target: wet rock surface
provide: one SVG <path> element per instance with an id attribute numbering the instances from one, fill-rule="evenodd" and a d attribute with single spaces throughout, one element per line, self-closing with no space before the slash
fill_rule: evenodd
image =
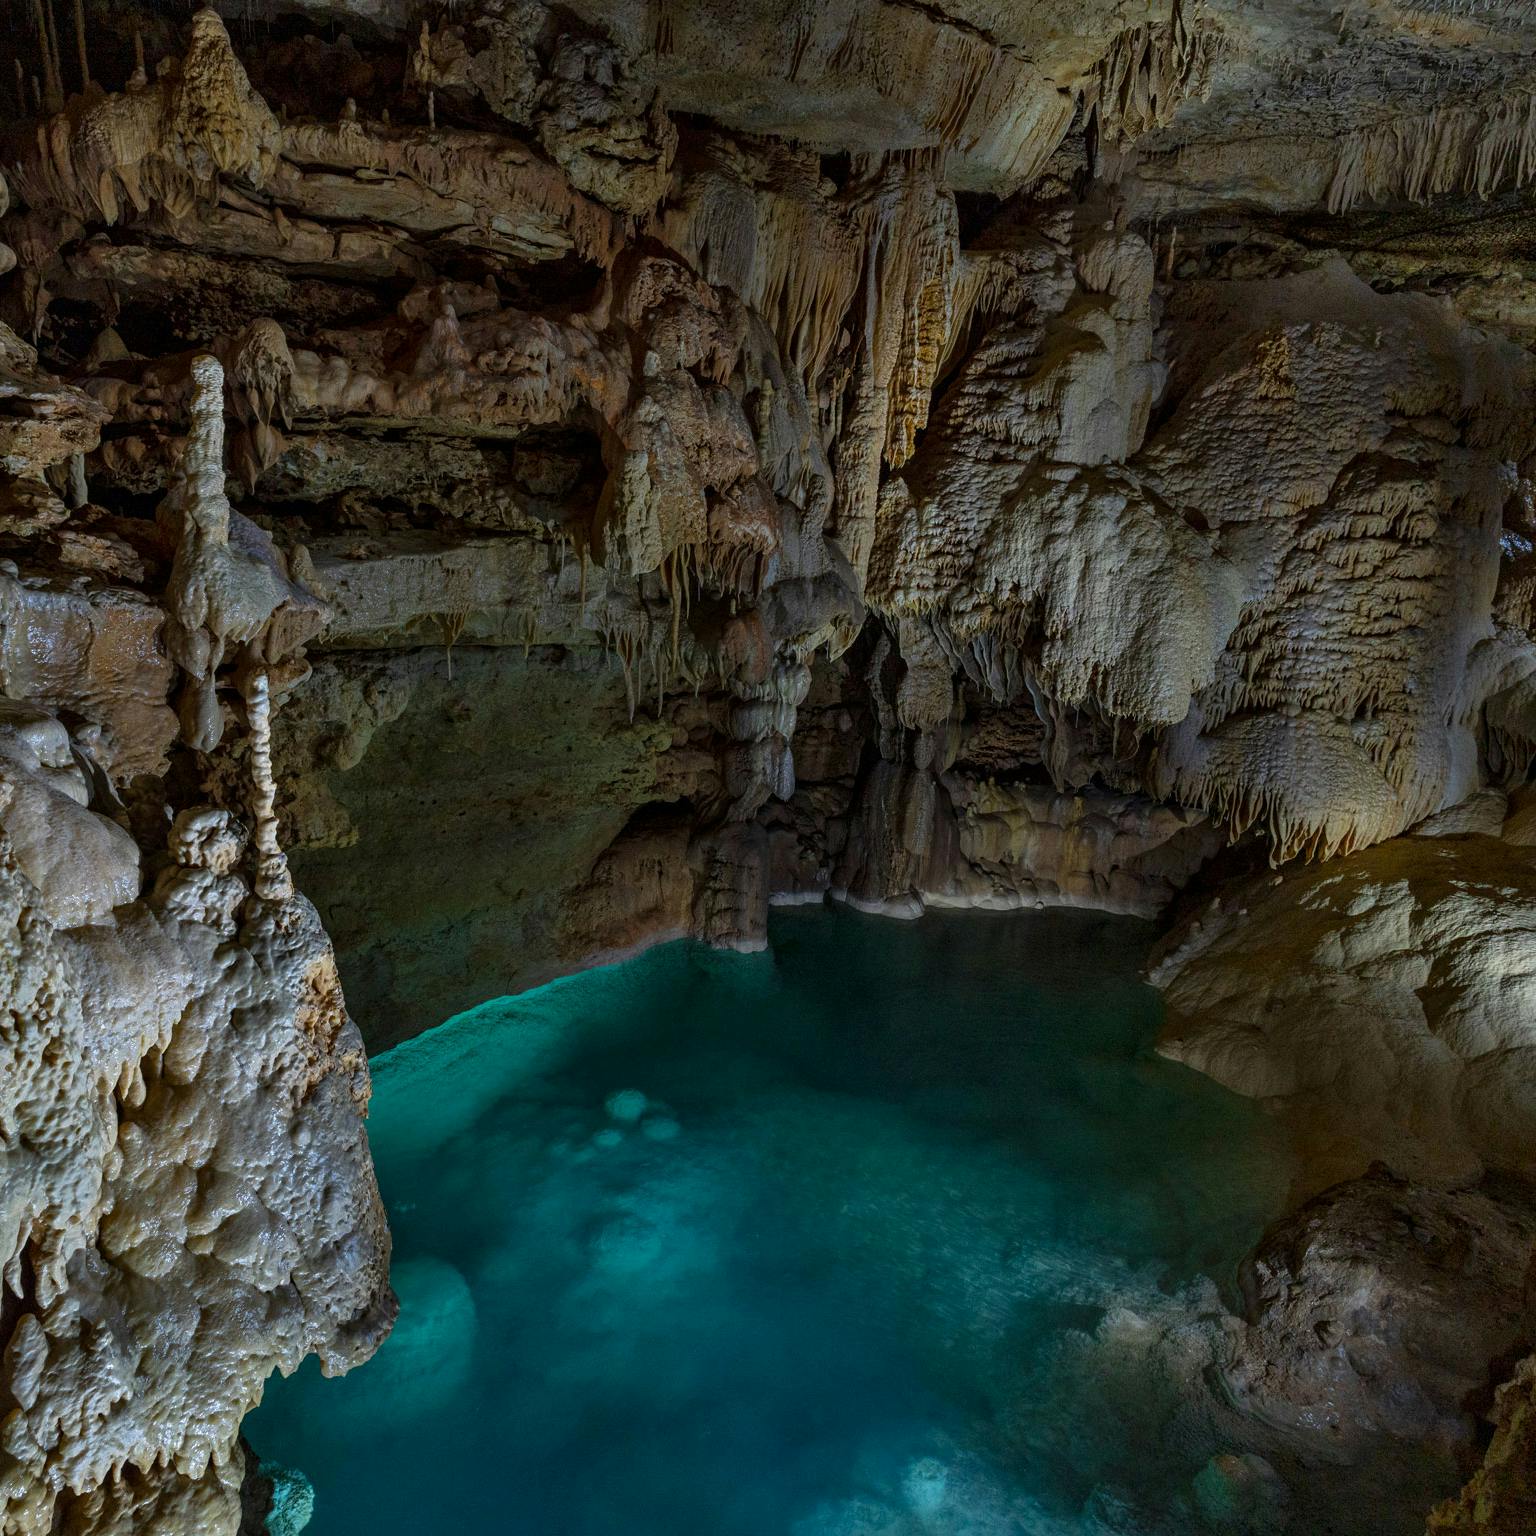
<path id="1" fill-rule="evenodd" d="M 1495 1389 L 1536 1332 L 1536 1185 L 1496 1175 L 1467 1190 L 1441 1191 L 1410 1183 L 1380 1168 L 1325 1191 L 1270 1229 L 1238 1271 L 1249 1331 L 1239 1354 L 1225 1369 L 1225 1388 L 1248 1410 L 1293 1430 L 1323 1428 L 1344 1447 L 1353 1436 L 1380 1431 L 1408 1440 L 1473 1444 L 1477 1422 L 1489 1413 Z"/>

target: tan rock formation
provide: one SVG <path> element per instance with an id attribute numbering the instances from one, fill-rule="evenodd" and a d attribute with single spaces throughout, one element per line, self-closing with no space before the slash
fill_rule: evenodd
<path id="1" fill-rule="evenodd" d="M 286 662 L 323 623 L 322 606 L 288 578 L 286 563 L 267 535 L 231 508 L 224 487 L 224 374 L 217 359 L 205 353 L 192 361 L 191 430 L 170 490 L 156 516 L 175 550 L 166 595 L 168 649 L 187 677 L 181 705 L 182 730 L 189 744 L 203 751 L 217 745 L 223 729 L 215 693 L 217 669 L 231 656 L 273 665 Z M 246 394 L 257 402 L 258 414 L 270 415 L 269 397 L 281 386 L 270 370 L 264 377 L 259 368 L 240 380 Z"/>
<path id="2" fill-rule="evenodd" d="M 1493 1414 L 1494 1432 L 1485 1460 L 1458 1498 L 1444 1502 L 1430 1514 L 1428 1536 L 1440 1536 L 1444 1533 L 1464 1533 L 1468 1536 L 1517 1536 L 1536 1519 L 1536 1373 L 1536 1357 L 1527 1357 L 1511 1378 L 1500 1387 Z"/>
<path id="3" fill-rule="evenodd" d="M 1167 940 L 1150 973 L 1167 997 L 1168 1016 L 1159 1049 L 1248 1095 L 1270 1101 L 1294 1118 L 1308 1158 L 1307 1177 L 1313 1189 L 1383 1158 L 1401 1175 L 1438 1180 L 1465 1180 L 1487 1167 L 1532 1171 L 1536 1148 L 1536 1050 L 1530 957 L 1536 902 L 1536 869 L 1527 853 L 1492 837 L 1472 836 L 1397 839 L 1339 861 L 1261 879 L 1221 894 Z"/>
<path id="4" fill-rule="evenodd" d="M 1184 93 L 1202 89 L 1201 51 L 1187 40 L 1204 22 L 1196 13 L 1159 27 L 1126 27 L 1121 13 L 1104 4 L 1068 9 L 1050 2 L 1011 7 L 988 0 L 954 7 L 886 7 L 857 0 L 814 6 L 789 0 L 723 19 L 719 11 L 693 0 L 673 0 L 660 16 L 636 0 L 613 6 L 577 5 L 577 13 L 606 28 L 661 88 L 671 108 L 705 114 L 745 134 L 783 136 L 818 148 L 876 152 L 942 145 L 951 153 L 960 185 L 1009 192 L 1036 175 L 1071 124 L 1078 97 L 1092 91 L 1116 125 L 1124 112 L 1131 130 L 1152 120 L 1151 98 L 1167 113 Z"/>
<path id="5" fill-rule="evenodd" d="M 1161 794 L 1218 812 L 1237 836 L 1256 823 L 1281 857 L 1344 851 L 1395 833 L 1479 787 L 1479 749 L 1490 732 L 1505 738 L 1494 757 L 1523 765 L 1527 679 L 1536 659 L 1527 636 L 1497 623 L 1493 609 L 1510 460 L 1524 453 L 1525 410 L 1501 383 L 1525 378 L 1530 361 L 1410 300 L 1379 299 L 1338 265 L 1285 281 L 1192 291 L 1188 352 L 1174 352 L 1168 391 L 1178 404 L 1153 442 L 1141 444 L 1157 372 L 1150 359 L 1150 251 L 1111 234 L 1079 259 L 1077 297 L 1055 318 L 997 328 L 966 366 L 922 455 L 887 488 L 869 597 L 884 612 L 924 619 L 1006 701 L 1029 686 L 1050 714 L 1087 710 L 1151 743 L 1142 779 Z M 1356 594 L 1390 585 L 1400 606 L 1385 618 Z M 1102 280 L 1108 305 L 1091 299 Z"/>
<path id="6" fill-rule="evenodd" d="M 140 892 L 139 851 L 131 836 L 114 822 L 90 808 L 90 783 L 66 729 L 42 708 L 0 700 L 0 784 L 4 785 L 5 806 L 0 815 L 17 867 L 36 890 L 42 909 L 54 926 L 66 929 L 110 922 L 113 909 L 133 901 Z"/>
<path id="7" fill-rule="evenodd" d="M 1223 840 L 1203 816 L 1136 797 L 1089 790 L 1067 795 L 1046 786 L 967 781 L 954 774 L 946 780 L 959 820 L 959 850 L 964 863 L 949 891 L 924 891 L 923 900 L 932 905 L 990 906 L 1075 905 L 1141 916 L 1156 916 Z"/>
<path id="8" fill-rule="evenodd" d="M 1536 1252 L 1536 1208 L 1529 1183 L 1493 1179 L 1474 1190 L 1451 1193 L 1423 1190 L 1380 1170 L 1330 1189 L 1273 1227 L 1243 1264 L 1240 1277 L 1248 1323 L 1223 1368 L 1225 1390 L 1246 1410 L 1294 1435 L 1326 1426 L 1338 1455 L 1348 1455 L 1352 1443 L 1376 1433 L 1441 1447 L 1473 1439 L 1472 1412 L 1493 1366 L 1527 1337 L 1533 1316 L 1525 1279 Z"/>
<path id="9" fill-rule="evenodd" d="M 279 122 L 252 88 L 216 12 L 205 8 L 195 14 L 186 54 L 149 82 L 132 81 L 124 92 L 94 99 L 89 94 L 74 98 L 68 110 L 38 124 L 30 153 L 16 165 L 13 178 L 17 195 L 35 208 L 57 208 L 84 222 L 116 223 L 130 208 L 140 212 L 159 206 L 182 218 L 227 175 L 259 187 L 276 162 Z"/>

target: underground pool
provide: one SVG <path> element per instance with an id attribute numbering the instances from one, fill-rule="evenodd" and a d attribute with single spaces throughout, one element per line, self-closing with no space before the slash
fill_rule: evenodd
<path id="1" fill-rule="evenodd" d="M 1152 1053 L 1159 999 L 1137 977 L 1149 932 L 1142 924 L 1081 913 L 935 915 L 909 925 L 819 908 L 775 914 L 768 953 L 727 956 L 684 942 L 464 1014 L 377 1059 L 370 1135 L 394 1234 L 399 1325 L 375 1361 L 344 1379 L 323 1382 L 313 1363 L 270 1388 L 246 1433 L 288 1497 L 308 1510 L 315 1536 L 514 1532 L 521 1536 L 1149 1536 L 1210 1529 L 1286 1529 L 1282 1490 L 1255 1484 L 1240 1511 L 1211 1459 L 1232 1451 L 1202 1380 L 1238 1259 L 1282 1205 L 1289 1170 L 1276 1133 L 1252 1106 Z"/>

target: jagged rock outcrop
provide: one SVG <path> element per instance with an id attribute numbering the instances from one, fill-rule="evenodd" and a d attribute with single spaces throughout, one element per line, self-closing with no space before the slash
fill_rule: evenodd
<path id="1" fill-rule="evenodd" d="M 163 604 L 121 586 L 117 559 L 71 567 L 86 547 L 58 539 L 32 572 L 4 575 L 4 698 L 0 705 L 0 989 L 3 993 L 0 1184 L 1 1386 L 8 1406 L 0 1448 L 0 1526 L 7 1532 L 237 1531 L 240 1518 L 239 1426 L 273 1369 L 291 1371 L 312 1352 L 340 1371 L 376 1349 L 393 1316 L 386 1229 L 362 1129 L 369 1082 L 361 1039 L 344 1006 L 331 945 L 312 906 L 283 882 L 262 739 L 269 682 L 265 669 L 242 677 L 256 742 L 233 803 L 252 806 L 256 851 L 228 809 L 172 810 L 163 776 L 178 723 L 168 704 L 174 658 L 187 668 L 194 633 L 251 640 L 269 627 L 270 610 L 244 623 L 229 554 L 217 364 L 204 376 L 216 404 L 183 454 L 176 550 L 146 521 L 142 547 L 159 550 L 170 583 Z M 37 487 L 32 507 L 55 495 L 45 476 L 95 439 L 101 416 L 78 392 L 37 373 L 28 348 L 14 347 L 21 378 L 8 470 Z M 45 529 L 89 517 L 60 503 Z M 8 537 L 36 541 L 37 522 L 11 521 Z M 202 679 L 211 691 L 218 660 L 204 646 Z"/>
<path id="2" fill-rule="evenodd" d="M 91 782 L 67 730 L 53 716 L 36 706 L 5 701 L 0 704 L 0 752 L 5 784 L 4 826 L 17 867 L 37 891 L 42 911 L 55 926 L 66 929 L 110 922 L 113 910 L 136 899 L 140 884 L 139 851 L 132 837 L 118 824 L 90 808 Z"/>
<path id="3" fill-rule="evenodd" d="M 1444 1533 L 1464 1533 L 1468 1536 L 1516 1536 L 1536 1518 L 1536 1379 L 1536 1357 L 1527 1357 L 1511 1378 L 1499 1387 L 1492 1414 L 1493 1433 L 1485 1460 L 1458 1497 L 1444 1502 L 1431 1512 L 1428 1528 L 1429 1536 L 1440 1536 Z"/>
<path id="4" fill-rule="evenodd" d="M 1142 444 L 1156 375 L 1145 311 L 1153 258 L 1141 243 L 1106 236 L 1079 260 L 1077 296 L 1055 315 L 997 328 L 962 371 L 918 460 L 887 487 L 884 535 L 868 591 L 875 607 L 924 626 L 1004 703 L 1027 685 L 1050 712 L 1089 711 L 1148 745 L 1137 778 L 1160 794 L 1216 812 L 1236 836 L 1257 823 L 1282 859 L 1305 849 L 1325 856 L 1388 837 L 1475 790 L 1488 770 L 1524 772 L 1526 690 L 1536 656 L 1525 633 L 1497 623 L 1494 608 L 1511 466 L 1527 454 L 1526 354 L 1454 325 L 1431 305 L 1377 297 L 1340 265 L 1277 281 L 1191 288 L 1171 317 L 1165 426 Z M 1084 260 L 1112 273 L 1100 304 Z M 1390 611 L 1371 595 L 1391 588 Z"/>
<path id="5" fill-rule="evenodd" d="M 362 1128 L 369 1081 L 360 1038 L 344 1007 L 331 949 L 312 906 L 301 898 L 256 895 L 238 872 L 245 837 L 222 812 L 179 817 L 152 896 L 140 900 L 141 862 L 132 838 L 89 804 L 77 773 L 53 761 L 69 738 L 52 717 L 11 707 L 6 730 L 33 751 L 0 761 L 0 902 L 5 906 L 4 1157 L 0 1173 L 5 1318 L 4 1389 L 11 1404 L 0 1454 L 0 1521 L 8 1532 L 178 1530 L 233 1533 L 239 1524 L 239 1425 L 272 1369 L 292 1370 L 311 1352 L 333 1371 L 367 1358 L 394 1315 L 387 1279 L 388 1240 Z M 25 798 L 52 774 L 59 826 L 46 845 L 70 852 L 68 866 L 38 868 L 37 812 Z M 108 855 L 83 842 L 91 822 L 110 830 Z"/>
<path id="6" fill-rule="evenodd" d="M 1526 1343 L 1536 1318 L 1529 1277 L 1536 1254 L 1536 1188 L 1526 1182 L 1491 1179 L 1471 1191 L 1428 1191 L 1379 1169 L 1324 1192 L 1271 1229 L 1241 1267 L 1247 1329 L 1223 1367 L 1225 1390 L 1248 1411 L 1293 1433 L 1325 1426 L 1341 1454 L 1359 1437 L 1380 1434 L 1441 1446 L 1471 1443 L 1477 1416 L 1511 1350 Z"/>

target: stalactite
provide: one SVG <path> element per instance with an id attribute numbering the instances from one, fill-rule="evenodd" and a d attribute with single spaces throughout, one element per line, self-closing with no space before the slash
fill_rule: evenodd
<path id="1" fill-rule="evenodd" d="M 50 60 L 49 69 L 53 84 L 54 94 L 60 105 L 61 111 L 66 98 L 61 48 L 55 0 L 44 0 Z"/>
<path id="2" fill-rule="evenodd" d="M 83 0 L 74 0 L 74 14 L 78 60 L 81 78 L 81 92 L 88 92 L 92 84 L 87 53 L 86 29 Z"/>
<path id="3" fill-rule="evenodd" d="M 249 84 L 216 13 L 203 9 L 194 18 L 192 43 L 180 70 L 144 89 L 102 99 L 75 116 L 63 116 L 61 103 L 49 121 L 38 124 L 34 150 L 14 167 L 15 184 L 33 204 L 67 209 L 84 221 L 116 223 L 124 200 L 142 213 L 157 203 L 185 213 L 224 174 L 239 174 L 259 186 L 277 159 L 278 124 Z M 49 94 L 57 95 L 55 68 L 50 63 Z"/>
<path id="4" fill-rule="evenodd" d="M 37 93 L 40 98 L 40 109 L 54 114 L 63 110 L 63 91 L 53 47 L 51 29 L 46 0 L 32 0 L 34 29 L 42 58 L 44 89 Z"/>
<path id="5" fill-rule="evenodd" d="M 1187 19 L 1181 0 L 1174 0 L 1169 21 L 1140 24 L 1119 34 L 1084 88 L 1082 104 L 1083 117 L 1094 121 L 1104 142 L 1113 146 L 1126 143 L 1169 124 L 1183 101 L 1209 94 L 1212 67 L 1216 57 L 1216 35 L 1199 12 Z"/>
<path id="6" fill-rule="evenodd" d="M 1456 192 L 1485 199 L 1499 190 L 1524 188 L 1536 177 L 1536 92 L 1522 92 L 1492 104 L 1445 105 L 1423 114 L 1395 117 L 1378 127 L 1351 132 L 1339 150 L 1327 196 L 1329 210 L 1338 214 L 1362 202 L 1402 197 L 1415 202 Z"/>

